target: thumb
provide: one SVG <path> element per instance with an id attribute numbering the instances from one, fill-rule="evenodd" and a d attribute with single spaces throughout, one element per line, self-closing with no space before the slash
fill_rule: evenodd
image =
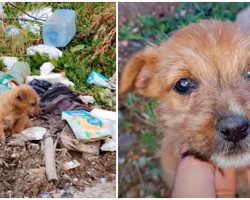
<path id="1" fill-rule="evenodd" d="M 225 197 L 231 198 L 235 197 L 236 191 L 236 174 L 235 169 L 231 168 L 225 169 L 220 169 L 216 168 L 215 173 L 215 180 L 216 196 L 220 198 Z"/>

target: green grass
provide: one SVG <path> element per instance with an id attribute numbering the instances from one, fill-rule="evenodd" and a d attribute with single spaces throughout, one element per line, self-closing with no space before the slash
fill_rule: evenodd
<path id="1" fill-rule="evenodd" d="M 152 16 L 142 16 L 138 17 L 134 20 L 129 22 L 124 26 L 122 26 L 119 32 L 119 39 L 126 40 L 144 40 L 146 41 L 150 39 L 156 43 L 160 43 L 161 41 L 166 39 L 171 32 L 179 28 L 202 19 L 206 19 L 229 20 L 233 21 L 236 17 L 237 12 L 248 5 L 250 3 L 242 2 L 236 2 L 228 3 L 224 2 L 220 3 L 211 2 L 207 3 L 194 3 L 180 2 L 176 13 L 174 17 L 168 17 L 156 18 Z M 138 27 L 138 31 L 133 31 L 133 27 Z"/>
<path id="2" fill-rule="evenodd" d="M 86 84 L 85 81 L 89 73 L 94 70 L 101 73 L 108 78 L 112 76 L 116 69 L 115 54 L 115 36 L 112 31 L 115 30 L 115 4 L 111 3 L 96 2 L 88 3 L 83 2 L 75 3 L 66 2 L 60 3 L 40 3 L 32 2 L 28 3 L 16 3 L 17 6 L 24 11 L 33 11 L 43 7 L 51 6 L 53 11 L 60 8 L 66 8 L 76 10 L 76 25 L 77 29 L 76 34 L 69 44 L 64 48 L 59 48 L 63 52 L 63 56 L 57 60 L 48 58 L 48 56 L 42 56 L 38 54 L 34 56 L 26 56 L 26 49 L 28 46 L 35 45 L 42 43 L 42 35 L 35 35 L 26 30 L 22 30 L 20 35 L 13 37 L 7 37 L 2 28 L 0 28 L 0 55 L 15 56 L 22 60 L 26 61 L 30 64 L 32 73 L 34 75 L 39 75 L 39 69 L 42 63 L 50 61 L 55 67 L 56 72 L 64 71 L 66 75 L 71 81 L 75 83 L 75 90 L 82 93 L 92 95 L 96 98 L 96 101 L 102 105 L 106 105 L 106 99 L 100 99 L 101 94 L 106 90 L 98 86 Z M 5 20 L 3 25 L 14 25 L 19 27 L 17 16 L 23 13 L 19 10 L 7 5 L 5 5 L 4 10 L 10 20 Z M 108 40 L 104 39 L 110 32 L 112 34 Z M 112 109 L 115 109 L 115 102 L 113 102 Z"/>

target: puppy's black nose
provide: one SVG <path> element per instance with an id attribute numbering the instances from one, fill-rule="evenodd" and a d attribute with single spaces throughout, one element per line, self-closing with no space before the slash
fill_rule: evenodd
<path id="1" fill-rule="evenodd" d="M 249 126 L 249 122 L 248 120 L 245 116 L 237 115 L 232 115 L 230 116 L 226 116 L 222 118 L 219 122 L 217 126 L 217 129 L 220 135 L 225 139 L 232 142 L 237 142 L 245 138 L 248 134 L 249 130 L 248 131 Z"/>

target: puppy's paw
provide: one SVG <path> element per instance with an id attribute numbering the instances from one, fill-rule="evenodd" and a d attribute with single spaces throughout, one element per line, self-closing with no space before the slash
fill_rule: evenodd
<path id="1" fill-rule="evenodd" d="M 0 144 L 4 144 L 6 139 L 5 138 L 5 134 L 0 134 Z"/>
<path id="2" fill-rule="evenodd" d="M 5 135 L 3 127 L 3 126 L 0 122 L 0 142 L 1 144 L 5 143 Z"/>
<path id="3" fill-rule="evenodd" d="M 29 119 L 27 119 L 25 124 L 24 129 L 28 128 L 32 126 L 32 121 Z"/>

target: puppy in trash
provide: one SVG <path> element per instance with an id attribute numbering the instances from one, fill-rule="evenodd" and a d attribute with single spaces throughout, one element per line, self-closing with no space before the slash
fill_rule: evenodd
<path id="1" fill-rule="evenodd" d="M 149 47 L 133 56 L 128 62 L 122 74 L 120 82 L 119 94 L 122 96 L 131 91 L 134 91 L 146 97 L 153 97 L 159 99 L 159 104 L 155 111 L 158 121 L 158 129 L 162 132 L 164 136 L 161 143 L 161 156 L 162 166 L 166 176 L 166 180 L 170 188 L 172 187 L 176 168 L 181 145 L 185 143 L 189 145 L 189 154 L 193 155 L 198 158 L 212 163 L 219 168 L 224 168 L 231 167 L 235 168 L 244 167 L 250 165 L 250 34 L 233 23 L 210 20 L 205 20 L 189 25 L 175 32 L 168 40 L 163 42 L 158 47 Z"/>
<path id="2" fill-rule="evenodd" d="M 28 85 L 22 84 L 24 85 L 17 86 L 5 93 L 0 96 L 0 142 L 4 142 L 5 140 L 5 133 L 3 133 L 7 130 L 10 130 L 11 134 L 18 133 L 19 133 L 23 130 L 31 125 L 31 121 L 30 121 L 29 117 L 33 117 L 39 115 L 40 111 L 39 106 L 39 98 L 37 94 L 33 89 L 33 88 Z"/>

